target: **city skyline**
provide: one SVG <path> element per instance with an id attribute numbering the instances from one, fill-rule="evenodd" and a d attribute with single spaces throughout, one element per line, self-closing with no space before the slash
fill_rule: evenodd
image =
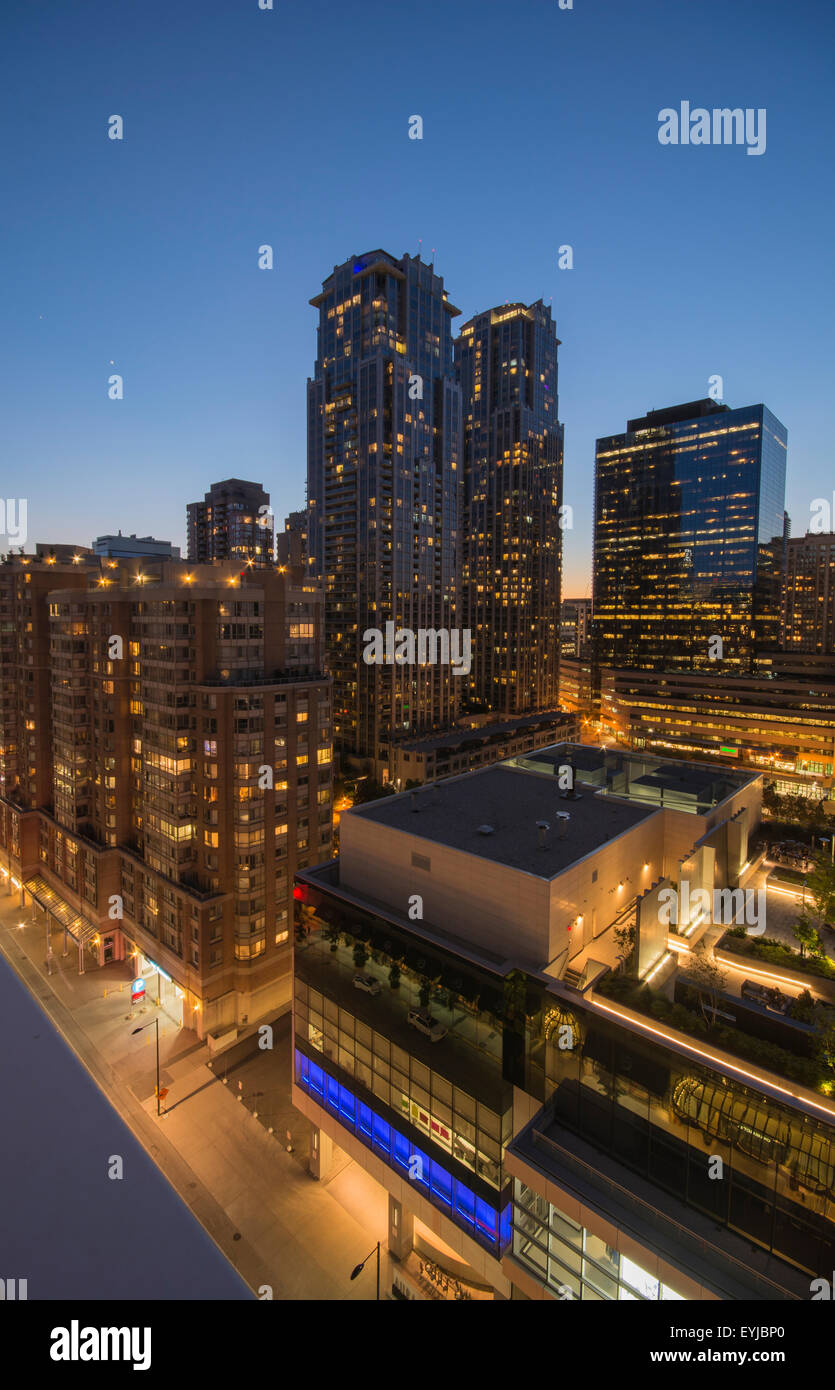
<path id="1" fill-rule="evenodd" d="M 328 109 L 307 88 L 301 54 L 318 41 L 319 11 L 282 15 L 280 45 L 269 32 L 278 15 L 211 4 L 200 9 L 201 68 L 190 66 L 191 18 L 166 14 L 166 52 L 156 43 L 153 5 L 130 46 L 119 45 L 99 4 L 83 17 L 57 15 L 45 36 L 21 21 L 11 33 L 9 98 L 30 115 L 14 149 L 23 191 L 4 237 L 7 263 L 14 267 L 3 369 L 9 391 L 4 450 L 30 495 L 30 536 L 83 542 L 116 529 L 157 534 L 185 548 L 184 505 L 215 479 L 238 475 L 264 481 L 278 520 L 304 503 L 305 384 L 315 357 L 315 316 L 307 304 L 331 266 L 375 246 L 432 260 L 465 320 L 503 301 L 550 302 L 561 341 L 566 503 L 574 508 L 574 530 L 565 532 L 564 593 L 590 594 L 593 441 L 616 430 L 628 414 L 706 395 L 710 376 L 721 375 L 728 404 L 767 401 L 792 436 L 787 502 L 795 535 L 805 532 L 814 498 L 830 496 L 832 414 L 826 391 L 832 297 L 825 243 L 829 199 L 816 174 L 813 132 L 827 125 L 822 63 L 832 16 L 816 5 L 797 15 L 775 7 L 766 26 L 750 5 L 671 15 L 662 3 L 648 3 L 637 17 L 612 4 L 564 12 L 544 4 L 520 27 L 465 2 L 453 15 L 433 4 L 424 9 L 425 29 L 405 15 L 385 18 L 403 40 L 402 98 L 381 87 L 359 96 L 339 65 L 355 39 L 352 16 L 329 12 L 330 51 L 320 53 L 321 77 L 339 99 Z M 768 150 L 753 160 L 741 148 L 665 148 L 657 140 L 657 112 L 686 97 L 695 104 L 768 108 Z M 522 101 L 482 111 L 474 100 L 482 62 L 500 50 L 510 71 L 524 71 L 534 47 L 551 53 L 556 80 L 531 81 Z M 519 184 L 538 191 L 520 236 L 514 198 L 494 201 L 488 233 L 475 209 L 489 169 L 511 155 Z M 430 75 L 436 19 L 444 24 L 446 75 Z M 114 372 L 124 375 L 124 400 L 108 401 L 106 380 Z M 56 254 L 50 208 L 62 204 L 62 248 Z M 110 113 L 125 117 L 124 142 L 106 137 Z M 258 247 L 273 246 L 274 270 L 258 270 Z M 423 141 L 408 139 L 411 114 L 424 116 Z M 559 247 L 573 247 L 574 269 L 559 269 Z M 81 82 L 63 60 L 68 44 L 77 55 Z M 41 84 L 23 91 L 18 76 L 37 70 Z M 705 66 L 704 34 L 722 37 Z M 386 164 L 385 199 L 376 173 L 380 158 Z M 66 481 L 84 471 L 84 489 Z M 774 50 L 786 60 L 772 72 Z"/>
<path id="2" fill-rule="evenodd" d="M 291 6 L 280 0 L 95 1 L 55 8 L 8 0 L 3 12 L 6 209 L 0 512 L 0 996 L 7 1005 L 5 1183 L 11 1214 L 0 1301 L 32 1302 L 23 1359 L 181 1364 L 182 1304 L 209 1303 L 188 1335 L 189 1370 L 218 1369 L 219 1318 L 209 1299 L 373 1304 L 385 1336 L 387 1301 L 573 1303 L 577 1363 L 617 1369 L 670 1361 L 797 1362 L 810 1329 L 787 1305 L 835 1298 L 835 437 L 830 73 L 835 13 L 823 0 L 576 0 Z M 589 1358 L 589 1318 L 609 1333 Z M 257 1333 L 229 1364 L 258 1358 Z M 778 1303 L 767 1324 L 744 1305 Z"/>

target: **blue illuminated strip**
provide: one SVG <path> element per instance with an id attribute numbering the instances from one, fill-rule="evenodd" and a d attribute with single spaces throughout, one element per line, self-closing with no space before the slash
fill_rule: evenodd
<path id="1" fill-rule="evenodd" d="M 295 1082 L 332 1114 L 338 1121 L 391 1166 L 409 1175 L 410 1160 L 420 1159 L 419 1174 L 410 1179 L 426 1198 L 498 1257 L 511 1242 L 511 1202 L 507 1203 L 500 1215 L 495 1208 L 478 1196 L 463 1182 L 455 1178 L 436 1160 L 431 1158 L 324 1070 L 296 1049 L 295 1054 Z"/>

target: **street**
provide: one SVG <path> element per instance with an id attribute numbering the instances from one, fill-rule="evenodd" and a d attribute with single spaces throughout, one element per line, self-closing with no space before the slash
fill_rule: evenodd
<path id="1" fill-rule="evenodd" d="M 77 950 L 62 957 L 61 935 L 56 931 L 49 975 L 44 924 L 0 889 L 0 952 L 165 1177 L 252 1291 L 273 1299 L 364 1300 L 376 1296 L 373 1271 L 351 1283 L 349 1273 L 387 1233 L 387 1194 L 353 1162 L 339 1159 L 326 1181 L 316 1182 L 306 1169 L 308 1123 L 290 1106 L 290 1019 L 278 1026 L 274 1054 L 255 1052 L 224 1067 L 222 1054 L 209 1069 L 209 1050 L 191 1031 L 178 1029 L 164 1015 L 160 1020 L 160 1066 L 166 1113 L 156 1118 L 154 1028 L 134 1035 L 132 1030 L 155 1016 L 153 1003 L 131 1015 L 129 989 L 131 971 L 126 961 L 77 973 Z M 42 1255 L 62 1266 L 64 1235 L 60 1219 L 42 1240 Z M 66 1171 L 55 1186 L 62 1202 L 72 1206 L 76 1199 L 72 1171 Z M 70 1114 L 53 1149 L 71 1148 L 78 1137 Z M 7 1083 L 16 1066 L 14 1050 L 6 1049 L 0 1071 Z M 384 1247 L 382 1279 L 383 1295 L 392 1284 L 392 1266 Z M 100 1264 L 101 1289 L 85 1296 L 108 1297 L 107 1262 Z M 200 1297 L 186 1285 L 171 1297 Z M 294 1153 L 287 1154 L 285 1130 L 292 1131 Z M 31 1145 L 37 1161 L 35 1133 L 23 1143 Z M 160 1260 L 165 1259 L 165 1241 L 160 1238 Z M 52 1104 L 46 1091 L 40 1104 Z M 130 1256 L 125 1232 L 125 1258 Z"/>

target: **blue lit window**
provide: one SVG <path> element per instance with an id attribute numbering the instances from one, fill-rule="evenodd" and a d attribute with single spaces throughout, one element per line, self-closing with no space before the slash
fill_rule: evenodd
<path id="1" fill-rule="evenodd" d="M 457 1219 L 471 1228 L 475 1222 L 475 1195 L 462 1181 L 455 1181 L 455 1210 Z"/>
<path id="2" fill-rule="evenodd" d="M 324 1088 L 324 1073 L 322 1068 L 310 1061 L 310 1077 L 309 1082 L 311 1091 L 316 1095 L 323 1096 Z"/>
<path id="3" fill-rule="evenodd" d="M 353 1129 L 355 1123 L 356 1101 L 352 1093 L 345 1086 L 340 1086 L 339 1090 L 340 1094 L 340 1118 Z"/>
<path id="4" fill-rule="evenodd" d="M 443 1205 L 448 1208 L 452 1208 L 452 1177 L 438 1163 L 433 1161 L 431 1167 L 431 1188 L 432 1196 Z"/>
<path id="5" fill-rule="evenodd" d="M 391 1139 L 391 1128 L 389 1124 L 376 1114 L 372 1114 L 372 1146 L 375 1150 L 382 1151 L 387 1157 L 390 1153 Z"/>
<path id="6" fill-rule="evenodd" d="M 500 1244 L 503 1247 L 510 1243 L 512 1232 L 512 1204 L 508 1202 L 501 1214 L 500 1221 Z"/>
<path id="7" fill-rule="evenodd" d="M 392 1154 L 393 1161 L 399 1166 L 408 1171 L 411 1151 L 411 1147 L 405 1137 L 395 1130 L 393 1133 Z"/>
<path id="8" fill-rule="evenodd" d="M 479 1230 L 494 1243 L 497 1235 L 497 1213 L 484 1200 L 476 1197 L 476 1224 Z"/>
<path id="9" fill-rule="evenodd" d="M 457 1224 L 467 1230 L 495 1253 L 509 1244 L 511 1237 L 511 1208 L 509 1203 L 499 1216 L 489 1203 L 479 1198 L 461 1181 L 455 1180 L 442 1164 L 422 1151 L 362 1102 L 345 1086 L 338 1083 L 297 1049 L 295 1055 L 295 1074 L 298 1084 L 325 1103 L 345 1127 L 401 1171 L 414 1172 L 410 1180 L 436 1207 L 447 1211 Z"/>
<path id="10" fill-rule="evenodd" d="M 326 1096 L 326 1103 L 329 1109 L 338 1114 L 339 1110 L 339 1083 L 332 1077 L 326 1075 L 326 1085 L 327 1089 Z"/>

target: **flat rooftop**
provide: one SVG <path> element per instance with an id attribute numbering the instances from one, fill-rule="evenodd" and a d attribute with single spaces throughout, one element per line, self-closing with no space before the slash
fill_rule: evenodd
<path id="1" fill-rule="evenodd" d="M 607 795 L 642 805 L 651 802 L 703 814 L 711 810 L 761 775 L 749 770 L 737 770 L 712 764 L 661 758 L 644 750 L 629 750 L 619 747 L 599 747 L 565 742 L 548 748 L 533 750 L 508 760 L 506 765 L 533 771 L 551 772 L 561 765 L 569 764 L 574 768 L 578 786 L 597 787 Z"/>
<path id="2" fill-rule="evenodd" d="M 548 880 L 657 812 L 658 807 L 596 796 L 592 790 L 584 787 L 576 798 L 561 796 L 556 777 L 548 777 L 503 762 L 461 777 L 443 780 L 416 791 L 385 798 L 344 813 L 347 817 L 357 816 Z M 560 839 L 558 812 L 568 813 L 567 833 Z M 538 821 L 548 822 L 544 849 L 539 845 Z M 480 827 L 490 826 L 493 833 L 482 833 Z"/>
<path id="3" fill-rule="evenodd" d="M 460 727 L 446 733 L 405 741 L 392 745 L 392 751 L 427 751 L 485 741 L 497 735 L 535 728 L 561 721 L 572 722 L 577 716 L 560 710 L 552 710 L 517 717 L 478 726 Z"/>
<path id="4" fill-rule="evenodd" d="M 679 770 L 674 767 L 649 773 L 635 779 L 630 785 L 666 791 L 677 791 L 697 797 L 701 800 L 709 798 L 718 778 L 706 769 L 698 769 L 684 766 Z"/>

